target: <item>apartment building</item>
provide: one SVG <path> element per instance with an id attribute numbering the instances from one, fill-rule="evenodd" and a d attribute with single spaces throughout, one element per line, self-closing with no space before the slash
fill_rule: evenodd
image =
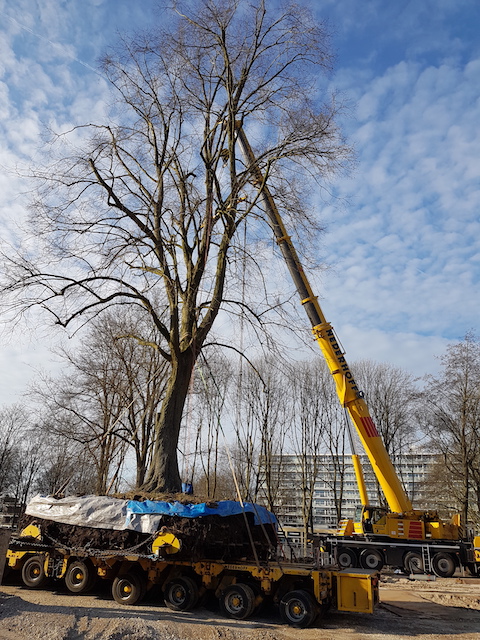
<path id="1" fill-rule="evenodd" d="M 336 528 L 338 520 L 338 511 L 342 517 L 353 517 L 355 506 L 359 504 L 359 496 L 352 463 L 351 455 L 338 456 L 322 455 L 304 457 L 293 454 L 274 457 L 272 475 L 275 479 L 276 509 L 277 516 L 283 526 L 301 527 L 303 523 L 303 506 L 306 500 L 312 499 L 311 525 L 315 530 Z M 427 508 L 423 501 L 423 492 L 427 476 L 437 458 L 435 454 L 421 453 L 407 453 L 393 460 L 398 474 L 415 508 Z M 380 500 L 376 481 L 367 456 L 361 456 L 369 498 L 372 504 L 378 504 Z"/>

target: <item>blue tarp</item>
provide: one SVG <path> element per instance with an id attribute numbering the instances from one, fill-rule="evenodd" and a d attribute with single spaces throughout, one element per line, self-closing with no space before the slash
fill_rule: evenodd
<path id="1" fill-rule="evenodd" d="M 254 514 L 254 520 L 255 524 L 276 524 L 277 520 L 273 513 L 269 511 L 264 507 L 253 503 L 244 502 L 242 506 L 239 502 L 226 500 L 214 503 L 188 504 L 184 504 L 177 502 L 172 503 L 159 501 L 129 501 L 127 505 L 127 521 L 134 515 L 140 515 L 144 514 L 177 516 L 189 518 L 194 518 L 212 515 L 217 515 L 222 517 L 240 514 L 244 512 L 250 512 Z"/>

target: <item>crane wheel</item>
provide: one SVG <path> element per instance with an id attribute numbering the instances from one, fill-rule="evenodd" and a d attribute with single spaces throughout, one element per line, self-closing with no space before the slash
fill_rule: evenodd
<path id="1" fill-rule="evenodd" d="M 455 561 L 451 555 L 447 553 L 439 553 L 435 554 L 432 560 L 432 567 L 435 574 L 439 577 L 447 578 L 452 576 L 454 574 L 456 567 Z"/>
<path id="2" fill-rule="evenodd" d="M 364 549 L 360 556 L 360 563 L 362 568 L 367 569 L 380 571 L 384 565 L 384 560 L 382 555 L 379 551 L 371 549 Z"/>
<path id="3" fill-rule="evenodd" d="M 403 563 L 405 572 L 409 574 L 420 574 L 424 573 L 424 565 L 422 557 L 420 553 L 411 551 L 405 555 Z"/>
<path id="4" fill-rule="evenodd" d="M 357 559 L 354 549 L 342 548 L 338 552 L 337 559 L 339 566 L 343 569 L 357 566 Z"/>

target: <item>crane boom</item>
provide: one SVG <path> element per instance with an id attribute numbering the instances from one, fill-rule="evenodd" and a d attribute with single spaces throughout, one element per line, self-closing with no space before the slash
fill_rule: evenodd
<path id="1" fill-rule="evenodd" d="M 382 440 L 372 419 L 362 393 L 358 387 L 346 360 L 345 355 L 331 324 L 327 322 L 317 299 L 312 290 L 297 253 L 266 183 L 266 179 L 259 166 L 243 129 L 237 126 L 238 142 L 247 161 L 249 171 L 262 199 L 269 222 L 293 280 L 303 306 L 312 326 L 312 331 L 320 347 L 336 385 L 337 394 L 341 403 L 347 410 L 360 438 L 391 511 L 397 513 L 412 512 L 412 505 L 399 479 Z M 361 501 L 366 503 L 366 491 Z"/>

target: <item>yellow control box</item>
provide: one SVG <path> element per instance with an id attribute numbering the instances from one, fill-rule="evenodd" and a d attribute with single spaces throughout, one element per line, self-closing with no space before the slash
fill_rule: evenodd
<path id="1" fill-rule="evenodd" d="M 373 613 L 375 607 L 378 603 L 378 573 L 368 570 L 356 569 L 336 572 L 336 587 L 337 609 L 340 611 L 346 611 L 364 613 Z"/>

